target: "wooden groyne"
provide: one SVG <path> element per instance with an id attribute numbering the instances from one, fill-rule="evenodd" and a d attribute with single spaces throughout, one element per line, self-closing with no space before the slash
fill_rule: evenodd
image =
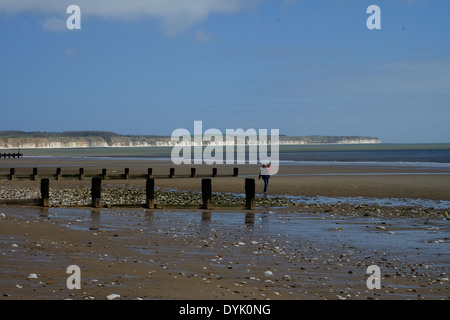
<path id="1" fill-rule="evenodd" d="M 201 205 L 194 204 L 188 205 L 180 205 L 164 204 L 164 208 L 162 205 L 155 203 L 155 178 L 146 178 L 145 203 L 133 203 L 116 205 L 102 204 L 102 183 L 103 179 L 100 177 L 93 177 L 91 180 L 91 204 L 89 207 L 95 208 L 124 207 L 140 207 L 150 209 L 173 209 L 192 208 L 208 210 L 227 208 L 237 208 L 247 210 L 255 210 L 255 178 L 245 178 L 245 202 L 239 205 L 222 204 L 212 205 L 212 178 L 202 178 L 201 183 L 202 201 Z M 7 205 L 22 205 L 48 207 L 50 206 L 50 179 L 44 178 L 40 180 L 40 199 L 0 199 L 0 204 Z M 82 207 L 84 206 L 71 205 L 67 207 Z"/>
<path id="2" fill-rule="evenodd" d="M 23 154 L 19 152 L 17 153 L 0 153 L 0 159 L 3 158 L 16 158 L 16 157 L 18 158 L 23 157 Z"/>
<path id="3" fill-rule="evenodd" d="M 129 168 L 124 168 L 123 173 L 109 173 L 106 168 L 102 169 L 101 173 L 86 173 L 83 167 L 76 173 L 63 173 L 61 168 L 56 168 L 55 174 L 42 174 L 38 172 L 38 168 L 33 168 L 31 174 L 17 174 L 15 168 L 10 168 L 10 174 L 0 174 L 0 179 L 15 180 L 28 180 L 35 181 L 46 178 L 53 180 L 80 180 L 96 178 L 100 178 L 103 180 L 142 179 L 155 178 L 159 179 L 170 178 L 191 178 L 195 177 L 199 178 L 206 177 L 238 177 L 239 173 L 239 169 L 235 167 L 231 173 L 219 174 L 217 168 L 212 168 L 211 174 L 206 174 L 200 175 L 196 173 L 196 168 L 191 168 L 190 173 L 186 175 L 176 174 L 175 172 L 175 168 L 172 167 L 167 174 L 154 175 L 153 168 L 148 168 L 146 173 L 131 174 Z"/>

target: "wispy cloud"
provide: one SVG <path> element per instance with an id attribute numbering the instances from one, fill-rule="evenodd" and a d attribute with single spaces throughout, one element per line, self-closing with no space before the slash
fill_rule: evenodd
<path id="1" fill-rule="evenodd" d="M 225 14 L 232 14 L 238 12 L 247 6 L 259 2 L 260 0 L 160 0 L 145 1 L 139 0 L 77 0 L 75 4 L 73 0 L 0 0 L 0 12 L 11 12 L 15 13 L 26 12 L 35 12 L 56 16 L 60 19 L 67 16 L 66 11 L 68 6 L 74 4 L 78 5 L 81 9 L 83 17 L 96 17 L 125 20 L 130 20 L 146 17 L 150 17 L 160 20 L 161 26 L 166 34 L 170 36 L 186 30 L 205 19 L 212 14 L 220 13 Z M 56 20 L 48 22 L 44 28 L 52 31 L 56 24 Z"/>
<path id="2" fill-rule="evenodd" d="M 62 32 L 67 30 L 66 23 L 66 21 L 62 20 L 64 19 L 53 17 L 44 21 L 42 24 L 43 29 L 47 31 L 54 32 Z"/>

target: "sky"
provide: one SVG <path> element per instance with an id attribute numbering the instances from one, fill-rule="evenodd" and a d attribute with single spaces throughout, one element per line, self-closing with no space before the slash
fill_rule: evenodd
<path id="1" fill-rule="evenodd" d="M 279 129 L 280 134 L 295 136 L 312 135 L 352 135 L 377 137 L 387 143 L 450 143 L 450 0 L 148 0 L 0 0 L 0 130 L 45 131 L 55 132 L 88 130 L 111 131 L 121 134 L 152 134 L 171 135 L 174 130 L 184 128 L 193 132 L 194 121 L 203 121 L 203 129 L 216 128 L 225 133 L 225 129 Z M 72 12 L 66 13 L 69 5 L 77 5 L 81 11 L 81 29 L 67 29 L 67 20 L 72 21 Z M 368 29 L 367 24 L 374 12 L 366 12 L 370 4 L 380 7 L 380 29 Z"/>

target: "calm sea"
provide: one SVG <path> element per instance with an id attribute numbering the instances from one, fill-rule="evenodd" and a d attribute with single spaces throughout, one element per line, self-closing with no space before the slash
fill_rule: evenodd
<path id="1" fill-rule="evenodd" d="M 291 162 L 297 163 L 302 162 L 327 163 L 331 162 L 348 164 L 353 163 L 362 163 L 381 164 L 385 163 L 401 165 L 415 165 L 450 166 L 450 143 L 442 144 L 385 144 L 328 145 L 283 145 L 279 147 L 279 160 L 286 163 Z M 172 147 L 123 147 L 119 148 L 91 148 L 69 149 L 35 149 L 21 150 L 25 157 L 43 156 L 44 157 L 61 157 L 65 158 L 84 157 L 129 158 L 131 159 L 136 158 L 162 159 L 171 160 L 171 155 Z M 225 159 L 225 148 L 223 148 L 223 159 Z M 249 159 L 248 152 L 245 159 Z"/>

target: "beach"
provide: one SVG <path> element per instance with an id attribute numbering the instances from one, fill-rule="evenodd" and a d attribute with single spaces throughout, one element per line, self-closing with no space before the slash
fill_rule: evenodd
<path id="1" fill-rule="evenodd" d="M 267 205 L 262 194 L 263 183 L 258 179 L 259 165 L 219 165 L 217 177 L 212 177 L 213 192 L 243 195 L 245 178 L 252 177 L 256 179 L 258 205 L 255 211 L 232 209 L 209 210 L 191 209 L 174 210 L 112 207 L 99 209 L 66 207 L 55 204 L 48 208 L 13 206 L 1 206 L 0 276 L 1 282 L 0 299 L 77 299 L 102 300 L 113 297 L 120 299 L 293 300 L 329 299 L 350 300 L 448 299 L 450 295 L 448 268 L 449 264 L 449 220 L 447 203 L 450 199 L 450 167 L 397 166 L 393 165 L 290 164 L 280 166 L 279 173 L 270 179 L 268 199 L 285 198 L 283 203 L 275 206 Z M 190 168 L 197 167 L 197 175 L 210 175 L 212 167 L 207 165 L 177 166 L 165 160 L 85 158 L 80 159 L 42 158 L 0 159 L 0 172 L 6 175 L 13 166 L 18 174 L 31 174 L 33 167 L 38 167 L 40 174 L 53 173 L 59 166 L 63 173 L 77 173 L 80 166 L 88 173 L 99 174 L 104 167 L 111 173 L 122 173 L 126 167 L 132 173 L 146 173 L 152 167 L 156 186 L 162 190 L 174 190 L 180 194 L 201 191 L 201 177 L 189 178 Z M 106 180 L 102 182 L 105 188 L 145 189 L 145 180 Z M 90 179 L 51 181 L 50 185 L 54 190 L 65 189 L 90 188 Z M 69 265 L 78 265 L 81 271 L 81 289 L 68 289 L 66 282 L 70 275 L 65 271 Z M 39 181 L 16 181 L 0 180 L 2 190 L 39 188 Z M 381 267 L 381 289 L 368 289 L 368 266 Z M 174 178 L 157 178 L 168 174 L 171 167 L 176 169 Z M 239 177 L 232 177 L 233 167 L 239 167 Z M 412 199 L 412 207 L 400 199 Z M 344 199 L 359 200 L 355 204 Z"/>

